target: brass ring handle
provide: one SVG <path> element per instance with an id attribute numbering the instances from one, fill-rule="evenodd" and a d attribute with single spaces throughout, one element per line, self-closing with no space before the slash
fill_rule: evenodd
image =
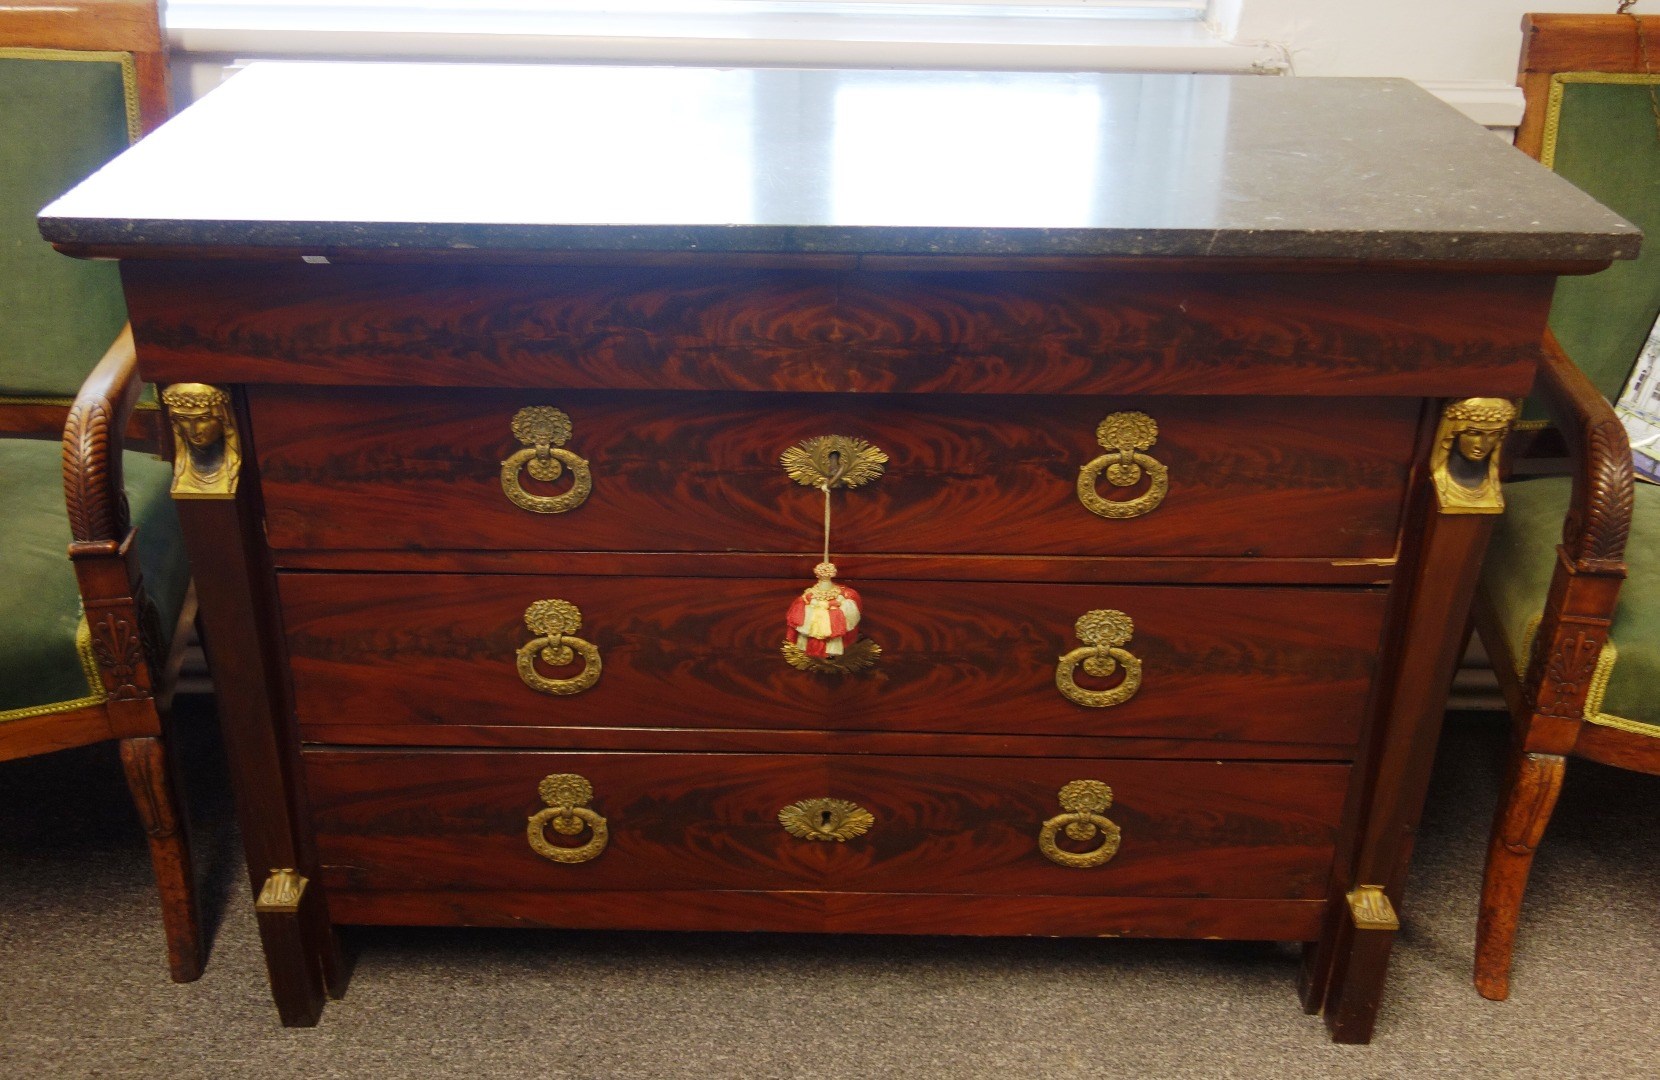
<path id="1" fill-rule="evenodd" d="M 1102 814 L 1110 807 L 1113 797 L 1111 788 L 1103 782 L 1092 780 L 1074 780 L 1061 788 L 1058 797 L 1062 806 L 1067 812 L 1045 821 L 1039 833 L 1038 846 L 1043 855 L 1057 864 L 1072 868 L 1092 868 L 1110 861 L 1118 852 L 1122 838 L 1121 828 Z M 1068 837 L 1083 843 L 1099 836 L 1102 842 L 1095 849 L 1082 853 L 1070 852 L 1057 847 L 1056 836 L 1063 829 Z"/>
<path id="2" fill-rule="evenodd" d="M 545 406 L 520 408 L 512 420 L 512 433 L 525 448 L 513 453 L 501 463 L 501 484 L 504 492 L 514 504 L 532 512 L 546 514 L 563 513 L 580 506 L 592 491 L 592 479 L 588 461 L 562 447 L 572 432 L 572 423 L 568 415 L 556 408 Z M 521 470 L 527 470 L 533 478 L 545 482 L 557 481 L 569 469 L 572 484 L 569 490 L 558 496 L 534 495 L 524 490 L 519 477 Z"/>
<path id="3" fill-rule="evenodd" d="M 1111 609 L 1098 609 L 1086 613 L 1075 624 L 1076 636 L 1088 644 L 1059 657 L 1055 677 L 1057 688 L 1068 699 L 1085 707 L 1102 708 L 1120 704 L 1135 696 L 1142 682 L 1142 665 L 1141 660 L 1123 648 L 1133 636 L 1133 622 L 1124 612 Z M 1106 690 L 1086 690 L 1075 682 L 1074 673 L 1080 662 L 1088 675 L 1103 678 L 1110 677 L 1122 666 L 1124 677 L 1118 685 Z"/>
<path id="4" fill-rule="evenodd" d="M 555 696 L 568 696 L 587 690 L 598 682 L 603 667 L 598 647 L 587 641 L 571 635 L 581 626 L 581 614 L 574 604 L 558 599 L 536 601 L 525 611 L 524 621 L 537 636 L 517 650 L 517 668 L 522 681 L 533 690 Z M 579 654 L 584 659 L 584 667 L 576 676 L 560 679 L 546 677 L 536 670 L 537 659 L 554 667 L 571 664 Z"/>
<path id="5" fill-rule="evenodd" d="M 608 820 L 586 806 L 593 796 L 592 784 L 577 774 L 551 774 L 539 783 L 538 793 L 548 807 L 530 816 L 527 828 L 528 845 L 539 855 L 555 863 L 572 864 L 590 861 L 602 854 L 608 843 Z M 545 829 L 551 824 L 554 831 L 567 836 L 579 835 L 586 827 L 593 833 L 589 842 L 576 848 L 549 844 Z"/>
<path id="6" fill-rule="evenodd" d="M 1159 506 L 1168 491 L 1169 483 L 1167 466 L 1144 453 L 1156 443 L 1158 431 L 1156 421 L 1142 412 L 1121 412 L 1108 415 L 1097 428 L 1097 440 L 1109 453 L 1095 458 L 1081 467 L 1077 485 L 1077 497 L 1087 509 L 1101 517 L 1111 519 L 1126 519 L 1144 515 Z M 1102 497 L 1096 489 L 1102 472 L 1115 487 L 1129 487 L 1139 482 L 1145 473 L 1149 483 L 1148 490 L 1136 498 L 1127 500 L 1110 500 Z"/>

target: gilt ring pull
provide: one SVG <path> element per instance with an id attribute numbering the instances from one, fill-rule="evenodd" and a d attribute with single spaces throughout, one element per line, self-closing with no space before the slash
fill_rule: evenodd
<path id="1" fill-rule="evenodd" d="M 1081 467 L 1077 485 L 1077 494 L 1081 503 L 1094 514 L 1109 519 L 1127 519 L 1147 514 L 1160 505 L 1170 486 L 1167 467 L 1146 453 L 1157 442 L 1158 426 L 1152 418 L 1142 412 L 1119 412 L 1108 415 L 1097 428 L 1097 440 L 1108 453 L 1095 458 Z M 1133 499 L 1115 500 L 1103 498 L 1096 488 L 1103 472 L 1109 484 L 1122 488 L 1133 486 L 1146 474 L 1149 489 Z"/>
<path id="2" fill-rule="evenodd" d="M 573 635 L 581 626 L 581 613 L 575 605 L 563 600 L 551 599 L 534 602 L 524 613 L 526 626 L 537 636 L 517 650 L 517 668 L 522 681 L 533 690 L 555 696 L 568 696 L 587 690 L 596 684 L 601 675 L 602 663 L 598 647 Z M 551 666 L 558 667 L 572 664 L 578 655 L 584 660 L 584 667 L 577 675 L 563 679 L 544 676 L 535 668 L 538 659 Z"/>
<path id="3" fill-rule="evenodd" d="M 1113 793 L 1107 784 L 1094 780 L 1076 780 L 1063 785 L 1058 794 L 1059 803 L 1066 812 L 1044 822 L 1038 838 L 1039 849 L 1045 857 L 1062 866 L 1081 869 L 1099 866 L 1111 860 L 1119 850 L 1122 836 L 1121 828 L 1102 814 L 1112 805 Z M 1083 843 L 1100 836 L 1100 844 L 1091 851 L 1080 853 L 1063 850 L 1056 843 L 1057 835 L 1063 830 L 1070 839 Z"/>
<path id="4" fill-rule="evenodd" d="M 501 463 L 501 484 L 504 492 L 515 505 L 535 513 L 552 514 L 567 512 L 581 505 L 592 491 L 592 479 L 588 461 L 564 447 L 572 432 L 571 418 L 559 409 L 547 406 L 533 406 L 520 409 L 514 416 L 511 427 L 514 437 L 525 447 L 511 455 Z M 527 471 L 534 479 L 550 483 L 558 480 L 568 468 L 571 475 L 571 488 L 557 496 L 536 495 L 526 491 L 521 484 L 520 471 Z"/>
<path id="5" fill-rule="evenodd" d="M 590 861 L 602 854 L 608 842 L 608 820 L 587 806 L 593 796 L 592 784 L 582 776 L 574 774 L 553 774 L 543 778 L 537 792 L 548 807 L 530 816 L 527 828 L 527 838 L 532 849 L 539 855 L 555 863 L 574 864 Z M 578 836 L 585 828 L 591 830 L 591 839 L 577 848 L 552 844 L 547 839 L 546 830 L 550 825 L 556 833 L 567 836 Z"/>
<path id="6" fill-rule="evenodd" d="M 1124 612 L 1112 609 L 1098 609 L 1088 612 L 1077 620 L 1074 633 L 1087 645 L 1067 653 L 1059 658 L 1055 676 L 1056 687 L 1069 700 L 1086 707 L 1102 708 L 1121 704 L 1134 696 L 1143 681 L 1141 660 L 1123 648 L 1133 636 L 1134 623 Z M 1086 673 L 1097 678 L 1109 678 L 1122 667 L 1124 679 L 1117 685 L 1107 690 L 1086 690 L 1076 683 L 1074 674 L 1080 663 Z"/>

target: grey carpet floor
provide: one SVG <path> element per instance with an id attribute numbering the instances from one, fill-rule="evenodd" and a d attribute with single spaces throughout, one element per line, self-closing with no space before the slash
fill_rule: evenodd
<path id="1" fill-rule="evenodd" d="M 215 934 L 207 975 L 191 986 L 168 982 L 148 863 L 111 746 L 0 765 L 0 1077 L 292 1077 L 901 1078 L 1152 1077 L 1660 1077 L 1660 928 L 1655 917 L 1660 890 L 1660 780 L 1576 762 L 1534 873 L 1509 1003 L 1484 1002 L 1469 985 L 1475 912 L 1487 820 L 1494 802 L 1504 731 L 1492 718 L 1454 717 L 1444 740 L 1377 1036 L 1369 1047 L 1336 1047 L 1296 1003 L 1297 951 L 1287 946 L 1230 943 L 363 929 L 348 935 L 358 961 L 351 989 L 314 1030 L 281 1030 L 269 1001 L 229 805 L 211 735 L 194 736 L 189 754 L 199 860 Z"/>

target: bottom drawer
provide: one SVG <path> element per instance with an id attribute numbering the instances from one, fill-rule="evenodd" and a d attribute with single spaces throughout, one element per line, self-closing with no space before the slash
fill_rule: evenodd
<path id="1" fill-rule="evenodd" d="M 451 894 L 455 911 L 477 910 L 480 894 L 691 893 L 716 890 L 1312 900 L 1324 897 L 1350 767 L 1342 764 L 1071 759 L 467 751 L 383 751 L 313 748 L 303 755 L 325 885 L 332 895 L 411 894 Z"/>

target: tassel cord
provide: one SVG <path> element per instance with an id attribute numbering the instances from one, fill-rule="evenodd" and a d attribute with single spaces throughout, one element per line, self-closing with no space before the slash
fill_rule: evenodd
<path id="1" fill-rule="evenodd" d="M 825 497 L 824 516 L 823 562 L 830 562 L 831 525 L 832 517 L 831 486 L 828 482 L 820 485 Z"/>

